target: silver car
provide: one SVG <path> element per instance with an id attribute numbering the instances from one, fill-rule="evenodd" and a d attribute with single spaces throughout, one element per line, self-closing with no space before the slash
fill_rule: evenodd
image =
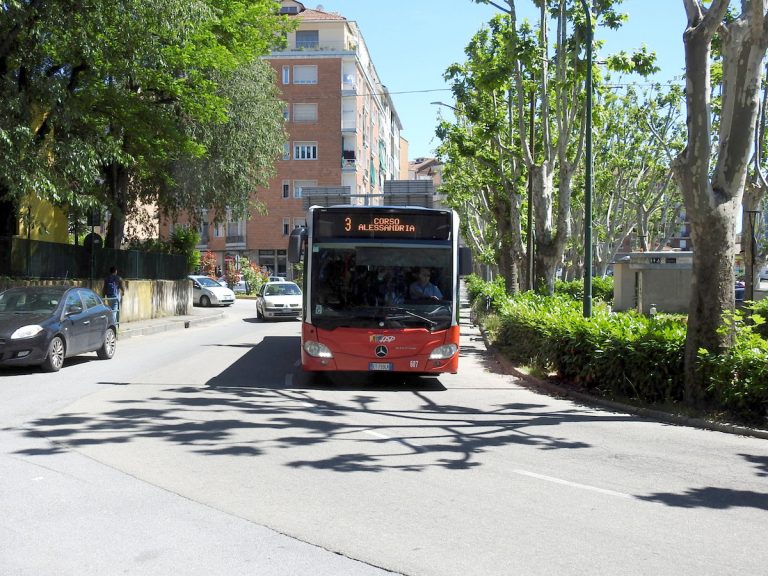
<path id="1" fill-rule="evenodd" d="M 293 282 L 283 280 L 278 282 L 268 282 L 262 285 L 256 298 L 256 306 L 257 318 L 265 320 L 279 318 L 296 318 L 300 317 L 302 310 L 302 292 L 298 285 Z"/>

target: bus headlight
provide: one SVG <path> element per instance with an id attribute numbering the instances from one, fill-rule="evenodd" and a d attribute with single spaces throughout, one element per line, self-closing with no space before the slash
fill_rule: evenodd
<path id="1" fill-rule="evenodd" d="M 429 357 L 430 360 L 443 360 L 451 358 L 458 350 L 458 346 L 452 343 L 450 344 L 446 344 L 438 347 L 433 350 Z"/>
<path id="2" fill-rule="evenodd" d="M 308 341 L 304 343 L 304 351 L 310 356 L 318 358 L 333 358 L 333 355 L 329 348 L 323 344 L 315 341 Z"/>

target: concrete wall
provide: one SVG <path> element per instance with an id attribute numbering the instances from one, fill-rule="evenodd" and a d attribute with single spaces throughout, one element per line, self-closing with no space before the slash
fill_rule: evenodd
<path id="1" fill-rule="evenodd" d="M 690 304 L 692 272 L 692 252 L 668 251 L 622 254 L 618 254 L 614 262 L 614 291 L 613 310 L 620 311 L 635 309 L 645 314 L 649 312 L 651 305 L 655 305 L 657 312 L 679 313 L 687 314 Z M 768 291 L 755 289 L 754 300 L 760 300 L 768 296 Z"/>
<path id="2" fill-rule="evenodd" d="M 125 322 L 188 314 L 191 310 L 193 305 L 192 282 L 188 279 L 171 281 L 167 280 L 135 280 L 125 281 L 127 288 L 122 303 L 120 321 Z M 46 285 L 53 285 L 65 283 L 56 281 L 18 281 L 8 280 L 0 284 L 0 291 L 13 286 Z M 73 286 L 86 286 L 101 294 L 103 279 L 91 283 L 87 280 L 76 280 L 65 282 Z"/>
<path id="3" fill-rule="evenodd" d="M 614 264 L 614 294 L 613 309 L 619 311 L 634 309 L 646 314 L 649 312 L 651 305 L 655 305 L 657 311 L 672 313 L 687 313 L 689 304 L 692 272 L 692 252 L 670 251 L 668 252 L 650 252 L 623 254 L 617 255 Z"/>

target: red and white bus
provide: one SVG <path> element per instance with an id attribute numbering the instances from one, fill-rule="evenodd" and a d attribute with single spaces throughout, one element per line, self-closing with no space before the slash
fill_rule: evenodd
<path id="1" fill-rule="evenodd" d="M 343 205 L 309 208 L 306 227 L 295 230 L 289 243 L 288 260 L 304 264 L 304 298 L 301 346 L 301 359 L 304 370 L 311 372 L 330 371 L 401 372 L 426 374 L 457 373 L 459 351 L 459 274 L 469 272 L 458 268 L 466 258 L 459 258 L 458 240 L 459 230 L 457 213 L 449 209 L 409 207 Z"/>

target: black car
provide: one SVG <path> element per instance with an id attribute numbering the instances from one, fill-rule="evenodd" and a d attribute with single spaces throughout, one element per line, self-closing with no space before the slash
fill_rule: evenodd
<path id="1" fill-rule="evenodd" d="M 94 291 L 83 287 L 57 286 L 33 286 L 12 288 L 0 293 L 0 366 L 40 365 L 44 371 L 58 371 L 63 365 L 65 358 L 83 353 L 95 351 L 100 359 L 112 359 L 116 349 L 117 330 L 113 312 Z"/>

